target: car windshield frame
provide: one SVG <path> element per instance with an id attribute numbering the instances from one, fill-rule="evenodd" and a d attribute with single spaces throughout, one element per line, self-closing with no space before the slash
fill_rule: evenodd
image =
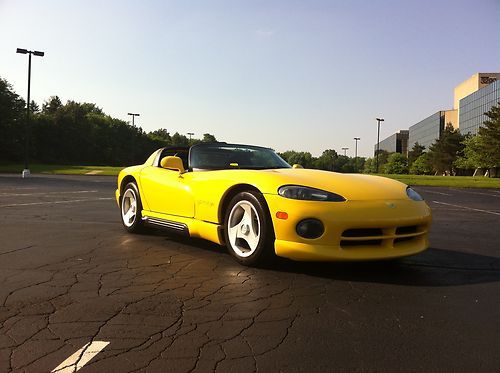
<path id="1" fill-rule="evenodd" d="M 202 170 L 230 170 L 234 169 L 257 170 L 291 168 L 291 166 L 284 160 L 272 149 L 258 146 L 237 144 L 219 143 L 203 143 L 192 146 L 189 151 L 189 170 L 193 171 Z"/>

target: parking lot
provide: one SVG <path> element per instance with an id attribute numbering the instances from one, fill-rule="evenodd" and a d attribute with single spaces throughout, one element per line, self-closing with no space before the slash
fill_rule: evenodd
<path id="1" fill-rule="evenodd" d="M 114 198 L 115 178 L 99 176 L 35 176 L 23 180 L 17 175 L 0 175 L 0 371 L 51 372 L 69 372 L 81 367 L 81 372 L 129 372 L 136 371 L 167 372 L 222 372 L 435 371 L 493 372 L 500 368 L 500 190 L 416 187 L 432 208 L 434 220 L 431 235 L 431 248 L 422 254 L 392 262 L 358 263 L 297 263 L 281 259 L 264 270 L 239 266 L 220 246 L 203 241 L 183 238 L 156 231 L 143 235 L 130 235 L 123 230 Z"/>

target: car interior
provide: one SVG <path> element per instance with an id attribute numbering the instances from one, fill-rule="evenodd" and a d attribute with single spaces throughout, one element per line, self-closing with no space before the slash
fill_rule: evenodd
<path id="1" fill-rule="evenodd" d="M 189 171 L 188 165 L 188 161 L 189 147 L 169 147 L 163 149 L 158 160 L 157 166 L 160 167 L 160 160 L 167 156 L 176 156 L 180 158 L 181 158 L 185 171 Z"/>

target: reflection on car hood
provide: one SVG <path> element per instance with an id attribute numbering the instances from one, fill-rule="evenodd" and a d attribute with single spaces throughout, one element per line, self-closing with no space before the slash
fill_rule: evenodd
<path id="1" fill-rule="evenodd" d="M 258 188 L 261 192 L 271 194 L 276 194 L 279 187 L 285 185 L 291 184 L 312 187 L 339 194 L 348 200 L 384 200 L 407 199 L 406 190 L 406 185 L 398 181 L 383 177 L 359 174 L 346 174 L 310 169 L 288 169 L 254 170 L 235 170 L 215 171 L 213 176 L 236 178 L 241 181 L 251 184 Z"/>

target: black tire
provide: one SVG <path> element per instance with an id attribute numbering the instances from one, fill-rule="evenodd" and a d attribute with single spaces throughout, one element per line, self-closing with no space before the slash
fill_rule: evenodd
<path id="1" fill-rule="evenodd" d="M 225 213 L 224 226 L 224 236 L 226 245 L 231 255 L 241 264 L 248 266 L 254 266 L 268 264 L 275 258 L 274 245 L 274 241 L 275 237 L 272 223 L 267 205 L 262 194 L 251 191 L 246 191 L 239 193 L 232 198 Z M 251 216 L 245 212 L 251 210 Z"/>
<path id="2" fill-rule="evenodd" d="M 134 233 L 138 233 L 143 231 L 144 226 L 142 218 L 142 205 L 140 195 L 137 186 L 135 182 L 130 182 L 124 187 L 120 200 L 120 212 L 122 223 L 125 229 L 129 232 Z M 135 200 L 135 210 L 132 217 L 131 215 L 126 216 L 126 212 L 131 208 L 132 198 Z"/>

